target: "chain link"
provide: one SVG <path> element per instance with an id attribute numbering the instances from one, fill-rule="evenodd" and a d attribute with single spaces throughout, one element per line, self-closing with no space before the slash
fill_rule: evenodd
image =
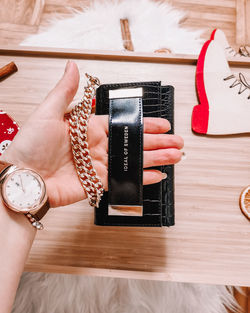
<path id="1" fill-rule="evenodd" d="M 87 134 L 87 129 L 88 123 L 92 108 L 92 100 L 96 92 L 96 88 L 101 84 L 98 78 L 93 77 L 86 73 L 86 76 L 88 80 L 87 86 L 84 89 L 84 95 L 82 101 L 76 105 L 69 115 L 69 124 L 70 136 L 74 161 L 76 170 L 80 181 L 82 186 L 87 194 L 90 205 L 98 207 L 99 203 L 104 191 L 102 183 L 95 170 L 92 164 L 92 162 L 88 147 Z"/>

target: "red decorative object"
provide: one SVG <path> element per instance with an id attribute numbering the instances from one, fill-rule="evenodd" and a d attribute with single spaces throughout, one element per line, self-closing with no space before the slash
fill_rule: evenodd
<path id="1" fill-rule="evenodd" d="M 210 39 L 210 40 L 214 40 L 215 38 L 215 36 L 217 29 L 214 29 L 211 34 Z"/>
<path id="2" fill-rule="evenodd" d="M 243 73 L 234 74 L 230 68 L 227 58 L 226 48 L 228 45 L 225 35 L 222 31 L 216 30 L 211 37 L 216 39 L 205 42 L 198 57 L 196 73 L 196 85 L 199 102 L 199 104 L 194 106 L 192 117 L 192 130 L 200 134 L 217 135 L 226 135 L 246 133 L 250 132 L 249 124 L 250 108 L 249 104 L 250 94 L 250 86 Z M 223 46 L 221 43 L 223 40 Z"/>
<path id="3" fill-rule="evenodd" d="M 203 134 L 207 133 L 208 126 L 209 112 L 209 106 L 207 98 L 206 93 L 204 82 L 204 62 L 207 49 L 211 40 L 208 40 L 203 46 L 200 53 L 197 64 L 196 75 L 196 87 L 198 95 L 200 102 L 200 104 L 195 106 L 193 110 L 192 117 L 192 128 L 195 132 Z"/>
<path id="4" fill-rule="evenodd" d="M 9 145 L 12 141 L 17 133 L 19 129 L 19 127 L 17 123 L 5 112 L 1 110 L 0 111 L 0 155 L 2 155 L 4 151 L 8 148 Z"/>

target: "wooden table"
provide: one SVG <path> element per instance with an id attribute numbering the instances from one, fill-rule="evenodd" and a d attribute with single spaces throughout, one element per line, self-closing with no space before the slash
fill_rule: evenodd
<path id="1" fill-rule="evenodd" d="M 250 286 L 250 225 L 239 209 L 238 201 L 241 189 L 250 183 L 250 141 L 249 134 L 230 136 L 198 136 L 191 132 L 191 114 L 193 106 L 197 103 L 195 88 L 195 72 L 196 56 L 161 56 L 125 54 L 94 52 L 56 50 L 51 52 L 45 49 L 38 51 L 26 48 L 19 51 L 12 49 L 0 49 L 0 67 L 14 59 L 19 68 L 18 72 L 0 83 L 0 107 L 16 119 L 21 126 L 34 109 L 39 104 L 61 76 L 67 59 L 75 59 L 82 75 L 86 72 L 98 76 L 103 83 L 135 81 L 160 80 L 165 84 L 175 85 L 175 125 L 176 133 L 184 137 L 185 143 L 186 160 L 175 166 L 175 178 L 176 226 L 169 228 L 131 228 L 95 226 L 93 222 L 93 211 L 86 202 L 80 202 L 70 206 L 52 209 L 44 219 L 45 230 L 38 233 L 25 268 L 26 271 L 54 272 L 119 277 L 162 280 Z M 230 63 L 234 72 L 242 71 L 250 81 L 250 61 L 235 60 Z M 81 98 L 84 83 L 82 80 L 74 104 Z"/>

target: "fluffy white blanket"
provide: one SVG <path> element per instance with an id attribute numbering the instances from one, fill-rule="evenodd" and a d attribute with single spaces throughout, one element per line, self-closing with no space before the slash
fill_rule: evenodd
<path id="1" fill-rule="evenodd" d="M 76 13 L 70 18 L 52 21 L 51 26 L 45 31 L 40 34 L 32 35 L 25 40 L 21 45 L 86 49 L 117 50 L 123 50 L 123 44 L 121 36 L 120 21 L 121 18 L 128 18 L 129 22 L 132 40 L 135 51 L 152 52 L 161 48 L 168 48 L 174 53 L 199 53 L 202 41 L 200 38 L 201 31 L 188 30 L 180 26 L 180 22 L 186 14 L 175 9 L 166 2 L 157 2 L 149 0 L 127 0 L 119 1 L 113 0 L 105 1 L 93 1 L 91 6 L 82 11 Z"/>
<path id="2" fill-rule="evenodd" d="M 223 304 L 233 305 L 233 297 L 229 289 L 223 286 L 218 286 L 195 284 L 162 282 L 125 279 L 120 279 L 69 275 L 33 273 L 24 273 L 21 280 L 17 294 L 15 305 L 12 313 L 228 313 Z"/>

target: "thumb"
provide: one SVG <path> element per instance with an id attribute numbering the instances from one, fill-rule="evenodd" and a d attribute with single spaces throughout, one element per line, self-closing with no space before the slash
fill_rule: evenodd
<path id="1" fill-rule="evenodd" d="M 51 116 L 56 117 L 63 118 L 66 110 L 69 105 L 73 99 L 77 91 L 80 77 L 78 68 L 76 64 L 72 61 L 68 61 L 65 70 L 64 74 L 60 81 L 59 81 L 55 87 L 48 95 L 40 107 L 47 112 L 45 116 Z"/>

